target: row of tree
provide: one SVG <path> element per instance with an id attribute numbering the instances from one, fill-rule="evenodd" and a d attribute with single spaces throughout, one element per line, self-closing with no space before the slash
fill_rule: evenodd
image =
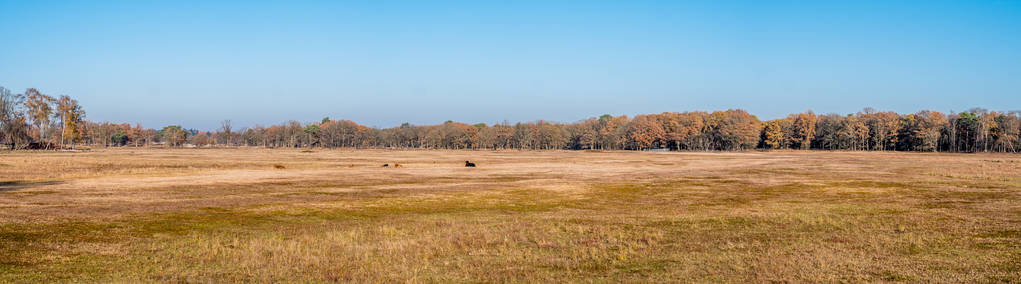
<path id="1" fill-rule="evenodd" d="M 977 109 L 948 115 L 934 111 L 922 111 L 912 114 L 903 115 L 892 112 L 877 112 L 869 107 L 861 112 L 847 116 L 833 114 L 818 116 L 810 112 L 792 115 L 785 118 L 765 122 L 760 139 L 760 147 L 770 149 L 880 150 L 966 152 L 994 151 L 999 152 L 1015 152 L 1021 150 L 1019 142 L 1021 130 L 1021 112 L 993 112 L 982 109 Z"/>
<path id="2" fill-rule="evenodd" d="M 54 141 L 49 143 L 64 145 L 68 143 L 72 145 L 81 138 L 86 125 L 84 120 L 85 112 L 77 101 L 67 96 L 53 97 L 41 93 L 33 88 L 28 89 L 22 94 L 14 94 L 8 89 L 0 87 L 0 142 L 13 148 L 24 148 L 43 141 Z"/>
<path id="3" fill-rule="evenodd" d="M 351 121 L 325 119 L 311 123 L 292 121 L 278 125 L 234 129 L 230 120 L 224 120 L 217 131 L 200 131 L 176 125 L 155 129 L 144 128 L 140 125 L 89 122 L 84 120 L 85 113 L 76 101 L 66 96 L 55 98 L 29 88 L 24 94 L 14 94 L 0 86 L 0 142 L 15 148 L 26 148 L 36 144 L 48 147 L 64 147 L 78 143 L 101 146 L 131 146 L 164 145 L 172 147 L 220 145 L 225 146 L 395 148 L 462 149 L 571 149 L 630 150 L 663 149 L 698 151 L 764 149 L 882 150 L 967 152 L 995 151 L 1000 153 L 1021 151 L 1021 112 L 997 112 L 978 109 L 948 115 L 934 111 L 922 111 L 911 114 L 876 111 L 870 108 L 851 115 L 800 113 L 765 122 L 742 110 L 650 114 L 631 117 L 606 115 L 573 123 L 558 123 L 543 121 L 521 123 L 471 124 L 450 121 L 437 125 L 404 125 L 383 129 L 371 128 Z"/>

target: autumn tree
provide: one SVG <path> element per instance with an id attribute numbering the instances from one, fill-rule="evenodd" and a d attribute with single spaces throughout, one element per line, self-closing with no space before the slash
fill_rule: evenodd
<path id="1" fill-rule="evenodd" d="M 812 142 L 815 137 L 816 129 L 815 129 L 818 118 L 811 110 L 807 112 L 791 115 L 791 118 L 793 122 L 792 127 L 792 131 L 790 137 L 792 147 L 798 149 L 810 149 L 812 146 Z"/>
<path id="2" fill-rule="evenodd" d="M 946 116 L 941 113 L 932 111 L 921 111 L 914 114 L 909 114 L 901 117 L 899 136 L 900 149 L 911 151 L 930 151 L 934 152 L 939 150 L 939 146 L 940 136 L 943 129 L 947 124 Z"/>
<path id="3" fill-rule="evenodd" d="M 167 145 L 173 147 L 182 145 L 186 140 L 188 136 L 188 132 L 183 129 L 180 125 L 171 125 L 165 127 L 159 131 L 159 134 Z"/>
<path id="4" fill-rule="evenodd" d="M 581 122 L 568 125 L 565 129 L 568 133 L 570 146 L 571 149 L 594 149 L 597 142 L 598 122 L 594 117 Z"/>
<path id="5" fill-rule="evenodd" d="M 28 116 L 37 130 L 37 138 L 41 140 L 45 139 L 45 127 L 50 124 L 50 118 L 53 113 L 52 104 L 57 101 L 53 98 L 43 94 L 33 88 L 29 88 L 25 94 L 26 99 L 25 104 L 28 114 Z"/>
<path id="6" fill-rule="evenodd" d="M 60 118 L 62 127 L 61 134 L 61 145 L 65 145 L 66 141 L 70 141 L 73 149 L 75 141 L 81 138 L 83 131 L 84 124 L 83 124 L 85 113 L 84 111 L 77 101 L 65 95 L 60 97 L 57 103 L 58 117 Z"/>
<path id="7" fill-rule="evenodd" d="M 870 130 L 864 121 L 856 117 L 849 115 L 849 118 L 844 126 L 844 130 L 847 131 L 849 138 L 853 139 L 851 150 L 859 151 L 860 150 L 867 150 Z"/>
<path id="8" fill-rule="evenodd" d="M 641 150 L 661 146 L 666 139 L 666 133 L 663 129 L 661 124 L 655 115 L 639 115 L 634 118 L 628 126 L 627 133 L 627 138 L 631 145 L 630 149 Z"/>
<path id="9" fill-rule="evenodd" d="M 535 135 L 535 143 L 536 149 L 550 150 L 555 149 L 562 149 L 568 140 L 562 125 L 539 120 L 536 124 L 535 129 L 537 132 Z"/>
<path id="10" fill-rule="evenodd" d="M 720 111 L 711 113 L 707 120 L 707 124 L 714 148 L 718 150 L 732 150 L 753 149 L 758 143 L 761 122 L 755 116 L 750 114 L 743 110 L 738 109 L 734 110 Z"/>
<path id="11" fill-rule="evenodd" d="M 679 150 L 683 149 L 692 150 L 708 150 L 708 137 L 704 134 L 706 113 L 702 112 L 687 112 L 683 113 L 663 113 L 663 126 L 668 143 L 672 144 L 674 149 Z"/>
<path id="12" fill-rule="evenodd" d="M 882 151 L 895 148 L 897 143 L 900 115 L 893 112 L 876 112 L 872 108 L 867 108 L 858 114 L 859 117 L 865 125 L 869 132 L 868 145 L 868 149 Z"/>
<path id="13" fill-rule="evenodd" d="M 389 141 L 388 144 L 389 147 L 406 148 L 414 148 L 419 146 L 417 130 L 420 128 L 412 126 L 410 123 L 405 122 L 398 127 L 390 128 L 385 135 Z"/>
<path id="14" fill-rule="evenodd" d="M 994 117 L 994 122 L 997 127 L 993 130 L 991 134 L 993 141 L 993 147 L 994 151 L 1003 152 L 1014 152 L 1018 150 L 1021 133 L 1021 113 L 1014 111 L 1016 112 L 1001 113 Z"/>
<path id="15" fill-rule="evenodd" d="M 504 123 L 500 123 L 487 128 L 486 131 L 491 132 L 492 140 L 492 147 L 495 149 L 507 149 L 513 147 L 514 128 L 510 125 L 505 122 Z"/>
<path id="16" fill-rule="evenodd" d="M 627 116 L 617 116 L 615 117 L 607 114 L 600 116 L 598 120 L 600 125 L 597 132 L 599 148 L 602 149 L 623 149 L 623 146 L 626 142 L 626 131 L 630 122 Z"/>
<path id="17" fill-rule="evenodd" d="M 200 147 L 206 146 L 210 144 L 212 139 L 210 133 L 208 132 L 203 131 L 199 131 L 199 132 L 189 138 L 191 144 Z"/>
<path id="18" fill-rule="evenodd" d="M 783 148 L 783 146 L 785 139 L 782 125 L 780 120 L 774 120 L 766 122 L 761 135 L 762 147 L 768 149 L 778 149 Z"/>
<path id="19" fill-rule="evenodd" d="M 145 140 L 144 145 L 149 145 L 153 144 L 158 136 L 158 132 L 156 130 L 152 129 L 146 129 L 142 131 L 142 136 Z"/>

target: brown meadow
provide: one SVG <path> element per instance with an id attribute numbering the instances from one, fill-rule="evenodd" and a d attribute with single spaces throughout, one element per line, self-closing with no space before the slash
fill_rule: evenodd
<path id="1" fill-rule="evenodd" d="M 47 152 L 8 152 L 0 154 L 0 282 L 144 281 L 149 282 L 330 282 L 334 281 L 457 282 L 761 282 L 782 281 L 805 282 L 1018 282 L 1021 275 L 1021 156 L 1006 154 L 951 154 L 872 152 L 822 152 L 650 153 L 646 152 L 370 150 L 234 149 L 150 149 L 126 148 L 77 153 Z M 478 164 L 478 168 L 464 168 L 466 159 Z"/>

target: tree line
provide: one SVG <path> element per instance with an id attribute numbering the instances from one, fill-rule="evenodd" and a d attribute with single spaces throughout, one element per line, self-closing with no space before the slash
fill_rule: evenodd
<path id="1" fill-rule="evenodd" d="M 0 142 L 14 149 L 37 148 L 64 148 L 82 144 L 97 146 L 141 146 L 160 145 L 171 147 L 241 146 L 284 147 L 442 149 L 632 150 L 662 149 L 696 151 L 728 151 L 758 149 L 795 149 L 951 152 L 1016 152 L 1021 150 L 1021 113 L 991 111 L 980 109 L 948 114 L 926 110 L 908 114 L 880 112 L 870 108 L 848 115 L 830 114 L 818 115 L 810 111 L 790 115 L 785 118 L 763 121 L 743 110 L 678 112 L 638 115 L 633 117 L 604 115 L 572 123 L 560 123 L 544 121 L 488 124 L 469 124 L 451 121 L 436 125 L 413 125 L 406 123 L 396 127 L 381 129 L 369 127 L 347 120 L 324 119 L 309 123 L 291 121 L 277 125 L 234 129 L 230 120 L 224 120 L 217 131 L 201 131 L 173 125 L 151 130 L 135 124 L 86 121 L 84 111 L 77 101 L 67 96 L 51 97 L 31 88 L 18 95 L 0 87 Z"/>

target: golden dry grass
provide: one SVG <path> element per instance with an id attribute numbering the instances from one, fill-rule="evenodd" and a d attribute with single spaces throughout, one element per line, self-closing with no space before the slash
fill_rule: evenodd
<path id="1" fill-rule="evenodd" d="M 697 153 L 335 150 L 205 149 L 109 149 L 83 153 L 19 152 L 0 154 L 0 282 L 76 281 L 269 282 L 395 281 L 400 282 L 865 282 L 888 281 L 925 282 L 1017 282 L 1021 275 L 1021 155 L 846 152 Z M 463 168 L 464 160 L 476 162 L 479 168 Z M 382 164 L 399 164 L 402 168 L 382 168 Z"/>

